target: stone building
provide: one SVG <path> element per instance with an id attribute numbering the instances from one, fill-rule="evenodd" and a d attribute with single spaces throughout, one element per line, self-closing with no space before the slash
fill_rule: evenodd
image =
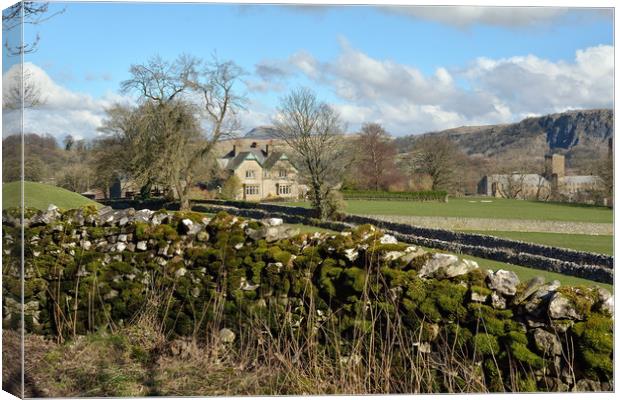
<path id="1" fill-rule="evenodd" d="M 545 155 L 544 170 L 544 175 L 536 174 L 516 173 L 508 174 L 496 174 L 484 176 L 478 184 L 478 194 L 497 197 L 545 200 L 555 198 L 570 201 L 587 201 L 593 193 L 602 189 L 602 181 L 600 177 L 593 175 L 566 175 L 565 168 L 565 157 L 560 154 Z"/>
<path id="2" fill-rule="evenodd" d="M 288 198 L 297 199 L 303 191 L 303 185 L 299 185 L 297 171 L 284 152 L 274 150 L 272 145 L 268 144 L 262 149 L 254 142 L 246 149 L 241 149 L 235 144 L 231 150 L 218 160 L 219 166 L 230 174 L 236 175 L 243 186 L 235 199 L 256 201 L 269 198 Z"/>

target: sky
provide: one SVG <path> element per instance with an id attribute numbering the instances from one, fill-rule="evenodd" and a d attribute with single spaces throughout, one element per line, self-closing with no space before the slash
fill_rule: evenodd
<path id="1" fill-rule="evenodd" d="M 107 108 L 117 102 L 130 104 L 136 101 L 136 94 L 120 92 L 120 83 L 129 77 L 129 65 L 143 63 L 156 54 L 170 61 L 185 52 L 208 60 L 213 54 L 236 63 L 246 72 L 236 88 L 248 98 L 247 108 L 241 115 L 242 131 L 272 123 L 279 101 L 291 90 L 303 85 L 315 91 L 318 97 L 338 111 L 349 132 L 356 132 L 364 122 L 380 122 L 394 137 L 462 126 L 517 122 L 525 117 L 575 109 L 613 108 L 614 51 L 612 9 L 533 7 L 459 7 L 301 6 L 132 3 L 52 3 L 49 12 L 63 11 L 42 23 L 25 27 L 25 39 L 40 37 L 36 52 L 25 55 L 25 68 L 43 94 L 44 103 L 25 112 L 25 130 L 42 134 L 49 133 L 60 139 L 69 134 L 79 138 L 96 138 Z M 3 54 L 3 91 L 8 90 L 19 70 L 18 59 Z M 3 136 L 14 132 L 18 124 L 18 112 L 3 110 Z"/>

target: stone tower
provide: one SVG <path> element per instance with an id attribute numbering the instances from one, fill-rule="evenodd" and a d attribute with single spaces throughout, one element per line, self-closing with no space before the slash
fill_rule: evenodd
<path id="1" fill-rule="evenodd" d="M 555 175 L 556 178 L 563 178 L 565 175 L 565 159 L 564 155 L 558 154 L 553 154 L 549 155 L 545 155 L 545 178 L 550 179 Z"/>

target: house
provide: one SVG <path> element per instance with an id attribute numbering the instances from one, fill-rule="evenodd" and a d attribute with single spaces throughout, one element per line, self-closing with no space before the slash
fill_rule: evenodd
<path id="1" fill-rule="evenodd" d="M 241 149 L 234 144 L 232 150 L 217 160 L 220 168 L 239 177 L 242 187 L 235 199 L 255 201 L 268 198 L 286 198 L 297 199 L 304 191 L 304 186 L 299 184 L 297 171 L 284 152 L 273 150 L 273 145 L 266 144 L 263 150 L 254 142 L 246 149 Z"/>
<path id="2" fill-rule="evenodd" d="M 545 170 L 543 175 L 537 174 L 516 173 L 508 174 L 496 174 L 484 176 L 478 184 L 478 193 L 483 195 L 499 197 L 546 200 L 556 196 L 569 201 L 581 201 L 594 192 L 601 190 L 602 186 L 602 181 L 600 177 L 593 175 L 565 175 L 565 157 L 560 154 L 545 155 Z"/>

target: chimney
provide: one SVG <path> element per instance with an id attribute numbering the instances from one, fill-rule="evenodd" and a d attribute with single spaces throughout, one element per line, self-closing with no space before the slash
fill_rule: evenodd
<path id="1" fill-rule="evenodd" d="M 265 155 L 268 156 L 269 156 L 269 149 L 270 145 L 268 144 L 266 144 L 265 149 Z"/>
<path id="2" fill-rule="evenodd" d="M 233 157 L 237 156 L 236 155 L 236 145 L 233 145 L 232 154 Z"/>

